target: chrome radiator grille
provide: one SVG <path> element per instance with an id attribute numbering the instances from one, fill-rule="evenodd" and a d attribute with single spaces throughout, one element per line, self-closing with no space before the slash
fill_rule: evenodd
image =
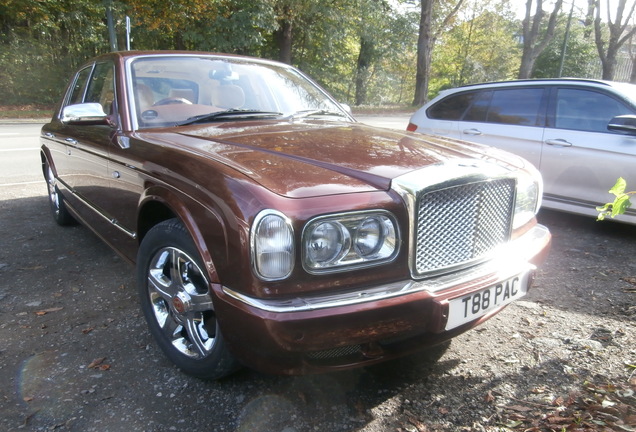
<path id="1" fill-rule="evenodd" d="M 515 190 L 515 179 L 502 179 L 464 184 L 418 194 L 416 204 L 415 244 L 416 250 L 413 268 L 417 276 L 424 276 L 430 273 L 442 272 L 450 269 L 457 265 L 475 262 L 487 257 L 496 247 L 509 239 L 514 208 Z"/>

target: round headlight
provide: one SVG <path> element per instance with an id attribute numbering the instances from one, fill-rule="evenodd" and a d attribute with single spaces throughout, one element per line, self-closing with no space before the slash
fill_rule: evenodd
<path id="1" fill-rule="evenodd" d="M 366 257 L 375 254 L 384 243 L 384 236 L 382 224 L 378 218 L 370 217 L 362 221 L 357 228 L 355 238 L 355 246 L 357 251 L 361 256 Z"/>
<path id="2" fill-rule="evenodd" d="M 528 173 L 520 172 L 517 176 L 517 192 L 514 217 L 513 222 L 513 228 L 515 229 L 520 227 L 531 220 L 537 213 L 541 205 L 542 192 L 543 186 L 541 177 L 537 170 L 532 167 L 527 167 Z"/>
<path id="3" fill-rule="evenodd" d="M 340 256 L 343 252 L 345 241 L 345 233 L 341 225 L 336 222 L 324 222 L 315 226 L 307 238 L 307 252 L 310 262 L 320 265 L 334 260 Z"/>
<path id="4" fill-rule="evenodd" d="M 276 280 L 285 278 L 291 273 L 294 262 L 294 254 L 293 231 L 289 222 L 282 214 L 274 213 L 268 213 L 267 211 L 260 214 L 256 219 L 255 225 L 252 231 L 252 244 L 255 269 L 260 278 L 267 280 Z"/>

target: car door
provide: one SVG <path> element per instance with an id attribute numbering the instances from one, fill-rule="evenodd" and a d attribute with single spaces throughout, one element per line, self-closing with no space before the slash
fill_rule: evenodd
<path id="1" fill-rule="evenodd" d="M 569 87 L 554 87 L 552 93 L 551 114 L 549 124 L 544 133 L 544 148 L 540 165 L 540 170 L 544 179 L 546 201 L 553 201 L 548 205 L 565 210 L 570 206 L 587 207 L 590 214 L 596 214 L 595 207 L 612 199 L 608 192 L 620 176 L 624 177 L 630 185 L 636 182 L 636 177 L 633 173 L 636 165 L 636 137 L 608 130 L 607 125 L 614 116 L 628 114 L 636 114 L 632 108 L 614 95 L 592 89 L 585 89 Z"/>
<path id="2" fill-rule="evenodd" d="M 64 142 L 65 150 L 62 158 L 54 159 L 59 180 L 73 193 L 64 195 L 83 218 L 90 222 L 108 217 L 105 211 L 108 195 L 109 179 L 108 166 L 109 147 L 114 135 L 113 127 L 103 124 L 98 125 L 65 123 L 60 121 L 54 130 L 49 132 L 55 136 L 58 143 Z M 114 66 L 111 61 L 99 62 L 80 72 L 82 80 L 88 76 L 85 84 L 76 81 L 76 88 L 67 102 L 67 106 L 82 103 L 94 102 L 101 104 L 105 113 L 110 113 L 114 102 Z"/>
<path id="3" fill-rule="evenodd" d="M 50 153 L 50 159 L 58 179 L 62 188 L 69 188 L 73 180 L 74 166 L 72 162 L 72 149 L 77 141 L 74 135 L 74 129 L 69 127 L 61 122 L 59 118 L 44 126 L 43 135 L 46 140 L 46 145 Z M 92 64 L 78 71 L 70 85 L 65 98 L 65 106 L 78 104 L 82 103 L 94 65 Z M 77 200 L 72 193 L 66 196 L 73 206 L 77 207 Z"/>
<path id="4" fill-rule="evenodd" d="M 547 106 L 547 92 L 544 86 L 534 86 L 515 88 L 499 88 L 482 90 L 465 113 L 458 125 L 461 139 L 493 146 L 516 154 L 523 157 L 538 167 L 541 159 L 543 131 Z"/>

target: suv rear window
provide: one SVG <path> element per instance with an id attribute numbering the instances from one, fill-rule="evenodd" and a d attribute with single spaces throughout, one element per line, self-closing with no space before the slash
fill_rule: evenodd
<path id="1" fill-rule="evenodd" d="M 506 124 L 532 126 L 542 125 L 542 117 L 541 113 L 544 88 L 521 88 L 474 91 L 452 95 L 442 100 L 430 108 L 427 112 L 429 118 L 441 120 L 457 120 Z"/>
<path id="2" fill-rule="evenodd" d="M 449 96 L 428 109 L 427 114 L 429 118 L 441 120 L 457 120 L 461 119 L 465 111 L 472 103 L 478 93 L 476 92 L 470 92 L 468 93 L 461 93 Z"/>

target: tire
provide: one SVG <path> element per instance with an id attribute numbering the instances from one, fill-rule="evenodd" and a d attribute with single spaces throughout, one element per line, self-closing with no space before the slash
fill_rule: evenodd
<path id="1" fill-rule="evenodd" d="M 76 219 L 71 215 L 67 208 L 59 189 L 53 172 L 48 162 L 45 165 L 44 170 L 45 180 L 47 184 L 49 204 L 52 212 L 53 217 L 57 224 L 61 226 L 69 226 L 76 225 L 77 223 Z"/>
<path id="2" fill-rule="evenodd" d="M 142 242 L 138 253 L 137 268 L 137 281 L 142 311 L 148 324 L 150 332 L 166 356 L 179 368 L 187 374 L 203 379 L 219 379 L 238 369 L 238 364 L 228 349 L 217 320 L 210 292 L 210 282 L 194 243 L 186 229 L 180 221 L 173 219 L 158 224 L 149 231 Z"/>

